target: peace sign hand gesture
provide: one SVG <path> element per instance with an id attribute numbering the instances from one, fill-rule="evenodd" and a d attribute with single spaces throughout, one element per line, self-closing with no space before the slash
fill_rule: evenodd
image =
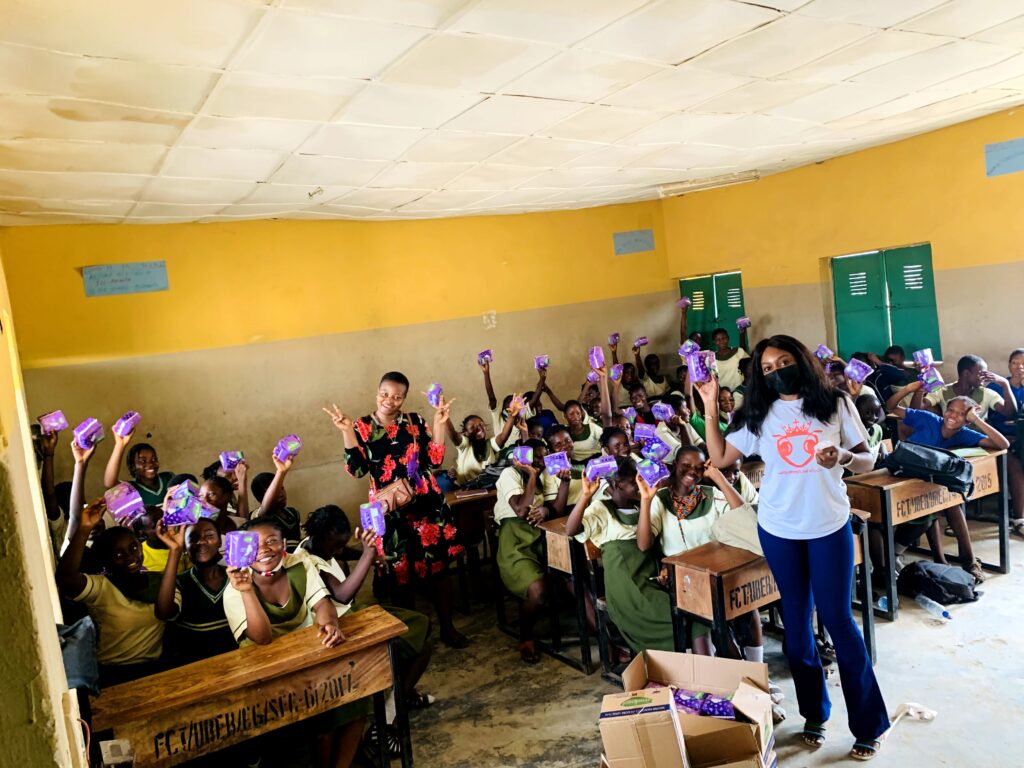
<path id="1" fill-rule="evenodd" d="M 345 414 L 335 403 L 330 408 L 326 407 L 322 409 L 331 419 L 335 427 L 343 433 L 348 433 L 352 432 L 354 428 L 352 419 Z"/>

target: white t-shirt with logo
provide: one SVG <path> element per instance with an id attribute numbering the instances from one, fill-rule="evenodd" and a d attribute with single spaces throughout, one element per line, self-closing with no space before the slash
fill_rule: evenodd
<path id="1" fill-rule="evenodd" d="M 869 439 L 849 399 L 845 396 L 839 403 L 837 412 L 827 424 L 802 414 L 802 398 L 791 401 L 775 400 L 762 425 L 760 436 L 756 436 L 745 427 L 726 436 L 726 440 L 746 456 L 757 454 L 762 457 L 766 467 L 759 490 L 758 523 L 769 533 L 780 538 L 804 540 L 828 536 L 848 524 L 850 504 L 842 477 L 844 471 L 838 464 L 829 471 L 815 461 L 815 446 L 826 441 L 847 450 Z"/>

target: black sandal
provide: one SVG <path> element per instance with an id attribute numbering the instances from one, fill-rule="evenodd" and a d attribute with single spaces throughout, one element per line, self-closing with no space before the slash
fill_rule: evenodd
<path id="1" fill-rule="evenodd" d="M 826 725 L 807 721 L 804 726 L 801 737 L 805 745 L 813 749 L 818 749 L 824 744 L 826 737 Z"/>
<path id="2" fill-rule="evenodd" d="M 413 690 L 411 694 L 407 698 L 407 707 L 411 710 L 421 710 L 429 707 L 437 700 L 433 696 Z"/>

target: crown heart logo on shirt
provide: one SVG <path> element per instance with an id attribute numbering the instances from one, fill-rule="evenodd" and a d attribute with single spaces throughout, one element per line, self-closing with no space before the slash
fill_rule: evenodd
<path id="1" fill-rule="evenodd" d="M 810 422 L 802 422 L 795 419 L 792 424 L 785 426 L 782 435 L 773 435 L 777 440 L 777 449 L 780 457 L 788 464 L 796 468 L 801 468 L 809 464 L 814 457 L 815 448 L 819 441 L 817 433 L 821 431 L 812 429 Z"/>

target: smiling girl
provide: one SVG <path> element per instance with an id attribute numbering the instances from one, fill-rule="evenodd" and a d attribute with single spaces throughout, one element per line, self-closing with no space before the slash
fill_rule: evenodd
<path id="1" fill-rule="evenodd" d="M 140 494 L 145 505 L 150 506 L 158 506 L 162 504 L 171 479 L 175 473 L 165 471 L 160 473 L 160 464 L 155 448 L 147 443 L 137 443 L 128 450 L 125 462 L 131 478 L 130 482 Z M 125 436 L 113 435 L 114 445 L 104 473 L 104 487 L 108 489 L 119 483 L 119 467 L 126 448 L 134 436 L 134 430 Z"/>

